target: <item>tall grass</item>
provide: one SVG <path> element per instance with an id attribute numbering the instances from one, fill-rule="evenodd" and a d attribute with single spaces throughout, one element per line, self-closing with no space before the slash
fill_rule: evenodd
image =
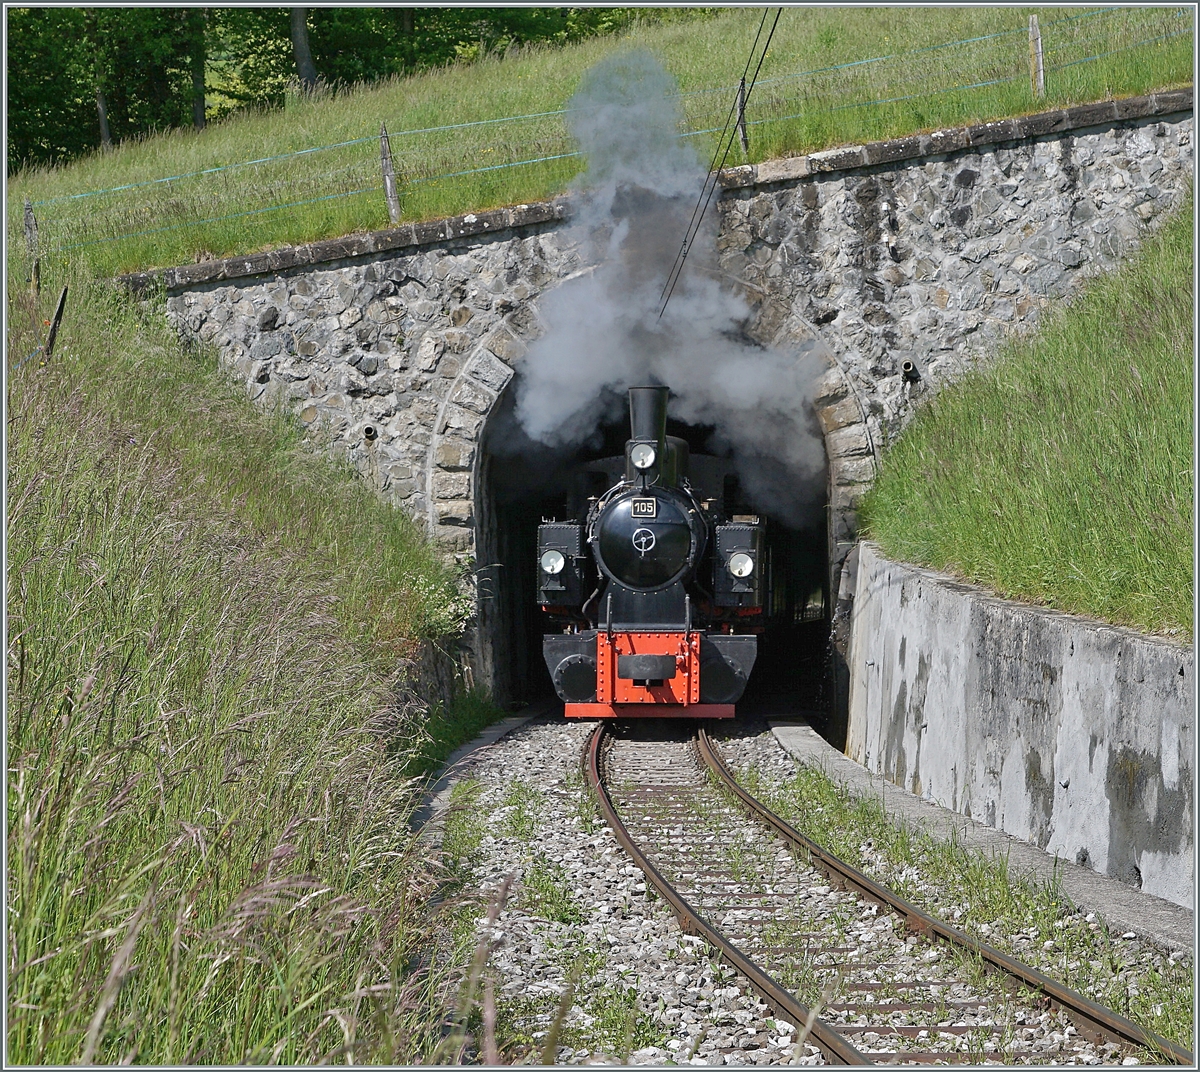
<path id="1" fill-rule="evenodd" d="M 143 321 L 130 301 L 76 276 L 55 357 L 43 363 L 30 341 L 49 313 L 10 292 L 8 407 L 7 744 L 8 1061 L 15 1063 L 117 1062 L 208 1063 L 420 1060 L 432 1051 L 449 991 L 446 979 L 420 966 L 435 927 L 426 902 L 439 873 L 407 830 L 416 787 L 408 772 L 429 762 L 418 713 L 392 703 L 395 663 L 422 634 L 454 625 L 454 579 L 404 519 L 337 467 L 306 451 L 282 423 L 266 422 L 219 377 L 212 356 L 183 350 L 160 319 Z"/>
<path id="2" fill-rule="evenodd" d="M 1086 292 L 1032 338 L 1011 343 L 997 361 L 973 373 L 926 405 L 883 459 L 881 476 L 861 508 L 867 532 L 890 556 L 948 571 L 1007 595 L 1190 641 L 1193 616 L 1193 209 L 1191 198 L 1129 265 L 1090 284 Z"/>
<path id="3" fill-rule="evenodd" d="M 284 410 L 264 413 L 256 409 L 218 366 L 215 351 L 183 346 L 160 313 L 140 313 L 137 305 L 106 285 L 93 283 L 78 272 L 51 280 L 44 289 L 41 311 L 30 310 L 25 292 L 14 294 L 9 329 L 10 367 L 21 366 L 10 385 L 15 397 L 44 373 L 36 347 L 43 338 L 56 286 L 69 279 L 71 290 L 50 376 L 68 375 L 81 398 L 128 429 L 132 446 L 152 440 L 155 454 L 172 460 L 180 471 L 241 519 L 256 540 L 276 542 L 285 550 L 322 563 L 337 580 L 339 596 L 331 610 L 385 668 L 409 653 L 414 639 L 456 631 L 467 611 L 449 567 L 427 544 L 410 517 L 384 504 L 348 466 L 323 455 L 319 443 L 305 441 L 292 415 Z"/>
<path id="4" fill-rule="evenodd" d="M 404 219 L 422 219 L 543 198 L 563 191 L 586 164 L 578 157 L 509 166 L 577 151 L 562 113 L 584 70 L 618 47 L 645 47 L 655 53 L 679 82 L 685 131 L 705 161 L 713 151 L 762 15 L 759 9 L 731 9 L 702 20 L 636 24 L 624 35 L 591 39 L 563 48 L 531 48 L 320 99 L 294 99 L 284 111 L 242 113 L 198 132 L 176 131 L 130 143 L 61 168 L 18 173 L 9 185 L 10 242 L 19 242 L 22 198 L 35 201 L 47 256 L 82 258 L 101 274 L 189 262 L 198 255 L 229 255 L 387 226 L 377 138 L 381 121 L 387 124 L 401 185 Z M 790 8 L 783 11 L 749 108 L 751 160 L 1140 92 L 1191 81 L 1193 19 L 1176 8 L 963 8 Z M 1028 74 L 1028 15 L 1036 10 L 1041 21 L 1047 64 L 1047 96 L 1033 99 Z M 192 175 L 316 147 L 329 147 L 305 155 Z M 169 177 L 189 177 L 74 199 L 76 195 Z M 503 123 L 486 122 L 515 115 L 531 117 Z"/>

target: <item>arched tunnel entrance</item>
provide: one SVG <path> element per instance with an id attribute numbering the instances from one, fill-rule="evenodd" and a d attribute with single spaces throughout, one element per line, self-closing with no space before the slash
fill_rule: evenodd
<path id="1" fill-rule="evenodd" d="M 604 493 L 622 469 L 629 424 L 627 415 L 600 424 L 580 447 L 556 448 L 529 439 L 515 417 L 515 379 L 496 403 L 483 434 L 477 486 L 477 565 L 481 670 L 493 684 L 496 701 L 511 706 L 554 695 L 542 654 L 542 634 L 553 630 L 537 602 L 537 529 L 542 520 L 584 519 L 588 497 Z M 731 468 L 713 427 L 687 424 L 668 418 L 668 434 L 686 439 L 691 451 L 691 482 L 699 498 L 720 499 L 727 515 L 758 514 L 766 523 L 769 598 L 757 661 L 739 710 L 803 711 L 819 723 L 827 719 L 831 698 L 829 647 L 830 598 L 826 502 L 807 504 L 804 524 L 784 523 L 752 500 Z"/>

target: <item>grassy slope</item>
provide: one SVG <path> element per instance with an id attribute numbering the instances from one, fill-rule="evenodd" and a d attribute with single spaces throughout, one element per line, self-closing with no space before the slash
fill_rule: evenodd
<path id="1" fill-rule="evenodd" d="M 884 458 L 881 477 L 862 507 L 866 530 L 891 556 L 959 574 L 1012 598 L 1041 603 L 1184 640 L 1193 637 L 1193 229 L 1192 198 L 1145 246 L 1135 262 L 1099 280 L 1032 338 L 1011 343 L 998 359 L 927 404 Z"/>
<path id="2" fill-rule="evenodd" d="M 472 726 L 439 721 L 440 740 L 427 739 L 420 712 L 392 708 L 392 673 L 418 636 L 452 627 L 458 612 L 453 577 L 408 521 L 340 467 L 303 450 L 287 422 L 266 420 L 218 374 L 212 355 L 184 350 L 158 316 L 151 322 L 101 284 L 76 279 L 55 358 L 26 360 L 8 380 L 8 889 L 10 949 L 8 1055 L 13 1062 L 68 1063 L 87 1054 L 99 1061 L 312 1063 L 353 1039 L 360 1059 L 403 1062 L 420 1058 L 434 1042 L 441 980 L 410 974 L 410 957 L 427 946 L 431 923 L 424 903 L 437 872 L 406 830 L 415 786 L 410 777 L 445 755 Z M 33 352 L 28 309 L 13 295 L 9 369 Z M 477 723 L 479 702 L 463 714 Z"/>
<path id="3" fill-rule="evenodd" d="M 286 111 L 239 115 L 201 132 L 175 131 L 89 157 L 65 168 L 17 175 L 9 187 L 10 241 L 19 248 L 22 198 L 38 201 L 357 139 L 357 144 L 291 159 L 107 195 L 37 206 L 44 250 L 68 247 L 101 274 L 188 262 L 201 250 L 225 255 L 386 226 L 376 136 L 383 121 L 393 132 L 562 109 L 584 69 L 621 46 L 640 45 L 656 53 L 681 86 L 688 131 L 723 127 L 731 91 L 700 92 L 735 85 L 762 15 L 757 9 L 731 9 L 707 20 L 638 27 L 622 38 L 595 38 L 570 47 L 529 49 L 515 56 L 453 67 L 323 100 L 296 103 Z M 1084 8 L 1038 9 L 1047 53 L 1047 96 L 1037 101 L 1029 93 L 1026 9 L 967 6 L 956 8 L 785 8 L 750 106 L 751 160 L 1021 113 L 1191 81 L 1191 35 L 1151 40 L 1191 26 L 1172 9 L 1129 10 L 1064 21 Z M 539 119 L 392 138 L 406 219 L 428 218 L 540 198 L 563 190 L 582 166 L 572 159 L 432 182 L 426 179 L 468 169 L 574 151 L 561 114 Z M 196 221 L 333 195 L 335 199 L 197 226 Z M 793 77 L 869 57 L 896 59 Z M 705 158 L 712 152 L 712 135 L 693 139 Z M 917 49 L 962 40 L 968 44 L 914 53 Z M 1090 63 L 1073 62 L 1116 49 L 1116 53 Z M 110 237 L 152 231 L 113 243 Z M 892 103 L 857 108 L 877 99 Z"/>

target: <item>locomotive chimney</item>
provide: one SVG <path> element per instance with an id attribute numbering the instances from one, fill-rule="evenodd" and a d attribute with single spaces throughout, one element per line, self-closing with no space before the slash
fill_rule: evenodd
<path id="1" fill-rule="evenodd" d="M 629 388 L 629 399 L 631 430 L 631 438 L 635 440 L 655 442 L 661 450 L 665 439 L 669 389 L 665 386 L 644 386 Z"/>

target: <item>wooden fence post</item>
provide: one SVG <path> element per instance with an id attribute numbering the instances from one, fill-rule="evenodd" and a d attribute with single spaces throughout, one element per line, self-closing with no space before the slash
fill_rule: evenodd
<path id="1" fill-rule="evenodd" d="M 1044 66 L 1043 48 L 1037 14 L 1031 14 L 1029 21 L 1029 32 L 1030 66 L 1032 91 L 1035 98 L 1043 98 L 1045 91 Z"/>
<path id="2" fill-rule="evenodd" d="M 69 286 L 64 284 L 52 321 L 43 353 L 43 360 L 47 361 L 52 357 L 57 334 L 62 318 Z"/>
<path id="3" fill-rule="evenodd" d="M 40 293 L 40 262 L 38 241 L 37 222 L 30 199 L 26 198 L 24 204 L 24 233 L 27 251 L 31 264 L 29 281 L 34 295 Z"/>
<path id="4" fill-rule="evenodd" d="M 390 221 L 393 226 L 398 224 L 400 220 L 400 205 L 390 149 L 390 139 L 385 125 L 381 123 L 380 143 L 381 159 L 385 195 Z"/>
<path id="5" fill-rule="evenodd" d="M 743 76 L 739 83 L 737 103 L 737 129 L 743 150 L 748 158 L 749 148 L 745 115 L 746 93 L 745 77 Z"/>

